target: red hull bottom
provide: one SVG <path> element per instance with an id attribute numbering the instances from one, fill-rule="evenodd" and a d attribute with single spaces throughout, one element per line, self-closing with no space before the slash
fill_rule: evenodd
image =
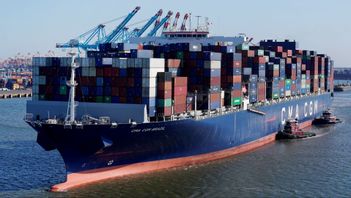
<path id="1" fill-rule="evenodd" d="M 276 132 L 272 134 L 259 139 L 236 147 L 215 152 L 186 157 L 177 158 L 157 161 L 144 162 L 121 166 L 117 166 L 115 167 L 98 169 L 90 171 L 85 171 L 77 173 L 72 173 L 67 175 L 67 181 L 63 183 L 57 184 L 51 187 L 51 191 L 55 192 L 59 192 L 66 191 L 72 188 L 101 181 L 108 179 L 116 178 L 125 176 L 129 175 L 145 173 L 159 170 L 172 168 L 177 167 L 193 165 L 220 159 L 228 157 L 252 150 L 270 143 L 275 141 Z M 301 128 L 305 128 L 311 125 L 312 121 L 307 121 L 299 124 Z"/>

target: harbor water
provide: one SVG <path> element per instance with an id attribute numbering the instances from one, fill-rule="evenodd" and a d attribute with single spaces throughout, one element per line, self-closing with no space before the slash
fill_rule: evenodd
<path id="1" fill-rule="evenodd" d="M 45 152 L 36 142 L 36 132 L 23 122 L 26 99 L 9 99 L 0 101 L 1 112 L 0 119 L 0 197 L 110 197 L 114 196 L 121 197 L 297 197 L 351 197 L 351 130 L 351 92 L 342 92 L 335 95 L 332 111 L 344 122 L 335 126 L 312 128 L 310 130 L 317 133 L 317 137 L 309 139 L 276 142 L 250 152 L 225 159 L 195 166 L 172 169 L 148 174 L 132 176 L 102 182 L 92 185 L 85 186 L 61 193 L 48 192 L 51 185 L 65 181 L 65 170 L 63 161 L 57 151 Z"/>

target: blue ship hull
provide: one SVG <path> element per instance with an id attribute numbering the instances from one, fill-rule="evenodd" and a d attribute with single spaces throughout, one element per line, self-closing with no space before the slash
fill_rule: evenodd
<path id="1" fill-rule="evenodd" d="M 330 93 L 314 96 L 309 96 L 269 105 L 254 108 L 265 114 L 261 114 L 246 110 L 239 111 L 197 120 L 192 119 L 138 124 L 120 124 L 115 127 L 108 125 L 84 125 L 83 129 L 74 128 L 66 129 L 61 125 L 48 125 L 44 124 L 40 126 L 31 124 L 38 132 L 38 143 L 46 150 L 58 149 L 64 160 L 66 167 L 68 173 L 75 173 L 83 171 L 94 170 L 109 167 L 115 167 L 143 162 L 155 161 L 193 156 L 214 152 L 237 147 L 273 134 L 282 129 L 285 121 L 289 118 L 297 118 L 300 123 L 310 121 L 317 117 L 331 105 L 332 99 Z"/>

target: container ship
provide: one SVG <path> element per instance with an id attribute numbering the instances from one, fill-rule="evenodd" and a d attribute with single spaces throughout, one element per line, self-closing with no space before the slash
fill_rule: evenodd
<path id="1" fill-rule="evenodd" d="M 232 37 L 210 36 L 207 28 L 167 30 L 160 36 L 130 37 L 127 42 L 116 43 L 112 42 L 99 43 L 98 50 L 87 50 L 85 58 L 74 55 L 66 57 L 33 57 L 33 97 L 27 104 L 26 122 L 38 132 L 37 139 L 38 144 L 47 151 L 57 149 L 63 158 L 67 172 L 67 181 L 52 187 L 52 191 L 62 191 L 76 186 L 111 178 L 210 161 L 230 156 L 250 150 L 274 141 L 276 133 L 283 128 L 286 121 L 292 118 L 297 119 L 303 127 L 310 125 L 312 121 L 331 105 L 333 92 L 333 62 L 329 56 L 309 50 L 298 49 L 297 42 L 289 40 L 264 40 L 255 45 L 244 35 Z"/>

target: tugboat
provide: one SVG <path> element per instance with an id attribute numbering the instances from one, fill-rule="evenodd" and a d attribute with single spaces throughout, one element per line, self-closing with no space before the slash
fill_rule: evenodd
<path id="1" fill-rule="evenodd" d="M 299 127 L 298 121 L 295 119 L 291 119 L 287 120 L 283 130 L 279 131 L 276 136 L 277 141 L 278 140 L 285 139 L 299 139 L 315 136 L 317 135 L 315 133 L 307 132 L 302 131 Z"/>
<path id="2" fill-rule="evenodd" d="M 312 123 L 312 124 L 317 125 L 325 125 L 341 123 L 341 120 L 337 118 L 336 117 L 336 116 L 331 113 L 330 109 L 323 111 L 322 116 L 319 116 L 321 117 L 315 119 Z"/>

